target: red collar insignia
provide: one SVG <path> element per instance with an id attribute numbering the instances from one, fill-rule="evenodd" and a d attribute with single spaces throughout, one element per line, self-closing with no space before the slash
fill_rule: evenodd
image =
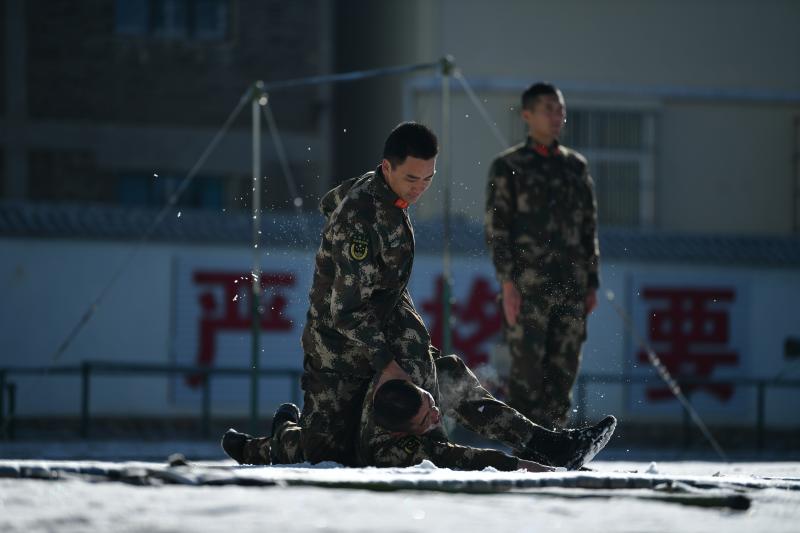
<path id="1" fill-rule="evenodd" d="M 398 198 L 394 203 L 395 206 L 399 208 L 404 209 L 408 207 L 409 203 L 401 198 Z"/>

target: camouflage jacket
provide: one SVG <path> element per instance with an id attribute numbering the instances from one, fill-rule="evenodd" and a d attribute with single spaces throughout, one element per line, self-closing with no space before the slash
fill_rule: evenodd
<path id="1" fill-rule="evenodd" d="M 302 343 L 306 358 L 304 364 L 307 370 L 335 372 L 370 379 L 393 359 L 387 340 L 386 328 L 402 302 L 414 309 L 407 288 L 414 257 L 414 239 L 412 227 L 402 200 L 390 189 L 379 169 L 351 179 L 327 193 L 322 200 L 319 208 L 327 218 L 317 256 L 306 325 L 302 337 Z M 427 332 L 420 320 L 420 342 L 428 343 Z"/>
<path id="2" fill-rule="evenodd" d="M 524 286 L 558 287 L 582 294 L 589 288 L 597 288 L 599 284 L 598 272 L 599 248 L 597 237 L 597 209 L 593 183 L 589 173 L 586 159 L 578 153 L 555 143 L 550 149 L 533 145 L 532 138 L 499 154 L 492 164 L 488 180 L 485 225 L 486 238 L 499 281 L 512 280 Z"/>

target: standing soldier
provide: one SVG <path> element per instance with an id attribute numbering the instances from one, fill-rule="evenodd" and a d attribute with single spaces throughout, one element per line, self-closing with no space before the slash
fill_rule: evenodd
<path id="1" fill-rule="evenodd" d="M 521 115 L 528 128 L 527 141 L 503 152 L 493 161 L 488 180 L 485 228 L 487 242 L 502 290 L 502 303 L 511 358 L 509 403 L 532 420 L 546 426 L 564 426 L 571 404 L 571 390 L 575 381 L 581 357 L 581 346 L 586 337 L 586 319 L 597 304 L 599 246 L 597 238 L 597 211 L 593 185 L 586 159 L 578 153 L 559 144 L 558 140 L 565 121 L 566 113 L 563 94 L 551 84 L 537 82 L 523 93 Z"/>
<path id="2" fill-rule="evenodd" d="M 426 126 L 408 121 L 397 126 L 386 139 L 382 162 L 375 170 L 345 182 L 325 195 L 320 205 L 326 221 L 317 255 L 306 325 L 302 337 L 304 368 L 302 379 L 305 406 L 297 421 L 297 407 L 285 403 L 277 413 L 279 421 L 298 422 L 292 425 L 272 424 L 276 443 L 269 452 L 278 461 L 303 457 L 310 462 L 335 461 L 348 466 L 357 463 L 354 445 L 364 398 L 371 381 L 379 377 L 407 379 L 408 375 L 394 361 L 396 346 L 388 341 L 387 328 L 396 321 L 413 319 L 414 329 L 402 347 L 409 350 L 408 342 L 427 352 L 430 338 L 407 290 L 414 257 L 414 235 L 406 208 L 418 200 L 431 184 L 438 150 L 438 139 Z M 223 438 L 222 446 L 229 455 L 240 462 L 259 453 L 249 453 L 250 449 L 266 450 L 253 437 L 229 429 Z"/>

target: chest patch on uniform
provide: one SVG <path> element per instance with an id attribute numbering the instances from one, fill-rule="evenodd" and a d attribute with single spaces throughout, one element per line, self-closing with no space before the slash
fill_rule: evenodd
<path id="1" fill-rule="evenodd" d="M 351 238 L 349 249 L 350 256 L 356 261 L 360 261 L 366 258 L 368 254 L 369 246 L 369 241 L 363 236 L 355 236 Z"/>
<path id="2" fill-rule="evenodd" d="M 419 439 L 414 436 L 407 436 L 398 441 L 398 446 L 402 449 L 408 454 L 412 454 L 416 453 L 419 447 L 420 443 Z"/>

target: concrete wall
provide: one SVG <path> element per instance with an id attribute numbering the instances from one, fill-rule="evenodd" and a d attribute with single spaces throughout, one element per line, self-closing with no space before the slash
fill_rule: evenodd
<path id="1" fill-rule="evenodd" d="M 564 87 L 568 109 L 622 109 L 637 106 L 652 114 L 655 121 L 653 156 L 654 211 L 651 227 L 659 230 L 709 233 L 789 235 L 797 230 L 795 118 L 800 116 L 800 71 L 790 66 L 800 63 L 800 34 L 794 30 L 800 17 L 800 4 L 788 1 L 754 2 L 687 2 L 569 1 L 557 3 L 509 0 L 496 2 L 444 1 L 423 3 L 385 2 L 361 19 L 360 41 L 372 43 L 359 66 L 371 65 L 380 48 L 389 62 L 421 62 L 452 54 L 466 77 L 476 83 L 478 94 L 503 133 L 516 141 L 522 132 L 510 108 L 518 105 L 519 94 L 528 84 L 545 78 Z M 425 89 L 404 101 L 404 114 L 399 116 L 393 104 L 398 96 L 396 80 L 375 81 L 372 93 L 342 98 L 362 110 L 362 120 L 348 116 L 352 135 L 339 151 L 348 165 L 337 165 L 346 175 L 357 173 L 352 163 L 373 160 L 389 128 L 401 118 L 427 121 L 440 131 L 438 89 Z M 456 209 L 479 218 L 487 164 L 499 148 L 475 109 L 455 93 L 453 106 L 453 181 L 455 188 L 469 187 L 454 204 Z M 438 211 L 442 201 L 430 194 L 421 213 L 432 216 Z"/>

